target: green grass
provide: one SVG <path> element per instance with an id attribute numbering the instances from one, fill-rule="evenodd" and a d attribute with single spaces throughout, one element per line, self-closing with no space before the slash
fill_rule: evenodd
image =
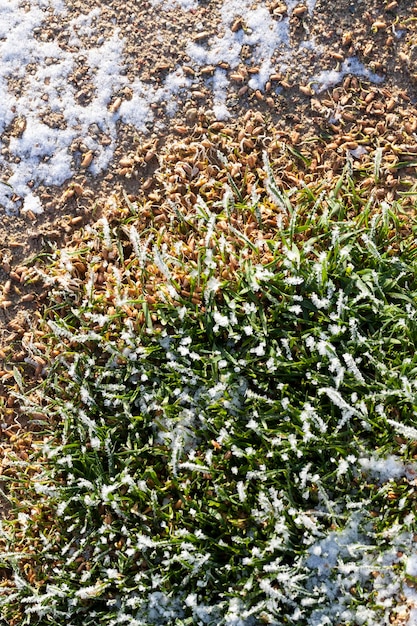
<path id="1" fill-rule="evenodd" d="M 17 516 L 1 525 L 4 548 L 0 564 L 13 573 L 0 598 L 3 619 L 9 624 L 173 626 L 204 625 L 220 626 L 362 624 L 382 625 L 416 610 L 413 584 L 417 579 L 416 518 L 417 304 L 415 222 L 402 214 L 401 202 L 381 203 L 362 197 L 346 170 L 333 191 L 278 190 L 267 163 L 269 196 L 242 200 L 227 193 L 224 202 L 198 203 L 195 213 L 172 223 L 184 237 L 198 234 L 195 255 L 149 231 L 137 232 L 134 213 L 118 224 L 105 222 L 91 236 L 95 243 L 76 253 L 85 260 L 85 280 L 74 283 L 70 258 L 57 256 L 54 263 L 69 272 L 56 279 L 44 337 L 52 355 L 46 380 L 29 399 L 16 372 L 26 412 L 46 415 L 44 442 L 35 458 L 40 470 L 32 476 L 33 458 L 21 466 L 21 483 L 11 484 Z M 264 206 L 273 207 L 277 222 L 273 236 L 254 240 L 233 225 L 233 214 L 253 214 L 262 233 Z M 103 249 L 114 265 L 104 289 L 94 282 Z M 179 276 L 188 278 L 188 294 L 184 295 Z"/>

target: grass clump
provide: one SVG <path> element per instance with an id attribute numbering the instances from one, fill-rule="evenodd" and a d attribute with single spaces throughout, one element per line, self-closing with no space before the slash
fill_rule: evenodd
<path id="1" fill-rule="evenodd" d="M 406 232 L 399 204 L 362 202 L 346 174 L 336 189 L 322 199 L 306 189 L 279 192 L 268 168 L 270 209 L 274 197 L 278 224 L 273 237 L 253 241 L 232 228 L 230 202 L 198 204 L 194 217 L 180 224 L 181 233 L 199 232 L 200 242 L 191 256 L 181 245 L 148 244 L 143 245 L 131 220 L 121 225 L 111 257 L 116 265 L 104 287 L 92 278 L 99 262 L 87 245 L 84 272 L 91 277 L 71 300 L 61 294 L 49 315 L 49 346 L 54 356 L 43 388 L 43 411 L 55 425 L 40 450 L 42 471 L 38 473 L 15 521 L 3 523 L 3 566 L 13 571 L 13 584 L 4 587 L 0 604 L 7 623 L 88 625 L 93 624 L 151 626 L 292 624 L 380 624 L 415 611 L 413 584 L 417 570 L 415 500 L 417 321 L 415 244 L 411 228 Z M 105 223 L 102 247 L 110 250 L 116 233 Z M 215 226 L 226 223 L 234 235 L 233 250 L 224 230 Z M 245 209 L 261 217 L 260 199 Z M 187 292 L 178 277 L 187 277 Z M 152 276 L 152 295 L 145 288 Z M 28 412 L 40 409 L 26 402 Z"/>

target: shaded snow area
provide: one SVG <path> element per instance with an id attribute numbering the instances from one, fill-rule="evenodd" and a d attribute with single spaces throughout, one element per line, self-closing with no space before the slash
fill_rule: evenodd
<path id="1" fill-rule="evenodd" d="M 345 514 L 348 521 L 344 529 L 330 532 L 310 545 L 307 559 L 303 564 L 309 572 L 306 588 L 313 594 L 321 594 L 319 605 L 313 612 L 309 622 L 314 626 L 322 626 L 337 623 L 373 626 L 381 624 L 394 623 L 410 626 L 417 624 L 417 592 L 413 584 L 409 586 L 402 583 L 398 574 L 405 568 L 407 578 L 417 577 L 417 548 L 413 531 L 415 520 L 413 512 L 404 518 L 401 524 L 395 524 L 384 532 L 385 545 L 381 545 L 381 539 L 375 537 L 373 523 L 367 514 L 366 509 L 372 510 L 372 502 L 353 503 L 347 497 Z M 384 485 L 388 495 L 391 482 L 402 477 L 414 485 L 416 480 L 416 463 L 404 464 L 400 458 L 394 455 L 383 458 L 376 454 L 356 459 L 363 473 L 362 479 L 374 480 L 380 485 Z M 386 612 L 386 619 L 376 622 L 373 608 L 351 604 L 351 593 L 357 588 L 368 589 L 377 606 Z M 301 612 L 295 610 L 294 619 L 301 617 Z M 310 602 L 307 597 L 305 606 Z M 400 500 L 399 509 L 403 506 Z"/>
<path id="2" fill-rule="evenodd" d="M 8 134 L 10 139 L 6 151 L 2 140 L 0 160 L 0 204 L 10 215 L 20 210 L 41 213 L 43 208 L 35 190 L 41 184 L 47 186 L 61 185 L 72 177 L 77 167 L 70 146 L 76 141 L 82 141 L 86 149 L 95 155 L 87 169 L 94 175 L 105 171 L 109 166 L 117 144 L 118 122 L 131 125 L 141 132 L 146 132 L 156 122 L 154 109 L 162 103 L 168 117 L 178 112 L 194 82 L 180 64 L 166 75 L 160 83 L 142 80 L 139 66 L 132 81 L 132 71 L 127 78 L 126 38 L 115 23 L 112 36 L 98 38 L 95 25 L 103 9 L 96 7 L 87 14 L 73 17 L 63 0 L 33 0 L 24 8 L 18 0 L 0 0 L 0 132 Z M 218 66 L 219 62 L 227 63 L 232 70 L 242 64 L 242 49 L 249 46 L 260 71 L 252 74 L 248 85 L 250 89 L 263 91 L 270 75 L 279 67 L 285 72 L 290 66 L 294 51 L 290 35 L 290 18 L 297 2 L 288 0 L 288 14 L 274 18 L 262 1 L 256 7 L 251 0 L 229 0 L 220 7 L 220 27 L 217 34 L 202 43 L 194 37 L 195 33 L 183 33 L 189 40 L 185 49 L 195 69 L 212 64 L 216 69 L 205 80 L 212 97 L 214 115 L 221 121 L 230 118 L 228 99 L 232 87 L 226 70 Z M 344 60 L 339 70 L 324 71 L 310 78 L 317 93 L 339 82 L 349 72 L 376 82 L 383 79 L 373 74 L 355 58 Z M 82 53 L 94 95 L 87 102 L 80 102 L 72 76 Z M 70 36 L 66 46 L 60 45 L 58 36 L 43 40 L 37 32 L 52 11 L 59 24 L 63 23 Z M 163 12 L 173 8 L 181 12 L 196 12 L 197 0 L 152 0 L 152 6 Z M 132 98 L 124 99 L 119 108 L 110 106 L 116 94 L 123 88 L 129 88 Z M 234 30 L 233 22 L 243 15 L 246 28 Z M 99 128 L 100 136 L 106 135 L 105 143 L 91 132 L 92 125 Z M 311 17 L 314 13 L 315 0 L 309 0 L 306 6 Z M 307 39 L 303 45 L 313 47 L 314 42 Z M 157 129 L 163 128 L 164 120 L 158 120 Z"/>

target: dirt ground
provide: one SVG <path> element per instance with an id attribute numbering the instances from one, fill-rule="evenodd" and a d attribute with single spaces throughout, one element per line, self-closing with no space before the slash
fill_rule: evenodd
<path id="1" fill-rule="evenodd" d="M 248 110 L 260 114 L 266 134 L 272 137 L 277 135 L 290 146 L 312 158 L 311 176 L 331 175 L 337 171 L 348 150 L 356 161 L 372 160 L 378 146 L 383 147 L 384 156 L 411 162 L 405 173 L 412 182 L 417 151 L 417 113 L 415 107 L 417 79 L 417 9 L 411 0 L 340 0 L 336 3 L 325 0 L 318 0 L 312 15 L 302 2 L 293 6 L 290 20 L 291 40 L 295 55 L 287 72 L 272 72 L 263 91 L 251 89 L 248 84 L 258 70 L 249 45 L 241 50 L 241 65 L 236 69 L 219 60 L 218 65 L 225 71 L 230 87 L 227 103 L 232 117 L 225 125 L 238 129 L 246 126 L 248 137 L 252 128 L 247 128 Z M 197 8 L 190 10 L 167 9 L 156 2 L 136 2 L 67 0 L 68 16 L 59 21 L 51 10 L 36 33 L 40 41 L 57 41 L 62 49 L 71 46 L 68 22 L 98 6 L 100 10 L 92 34 L 82 40 L 86 50 L 97 42 L 97 37 L 109 37 L 117 26 L 128 43 L 125 48 L 127 76 L 132 82 L 137 75 L 148 84 L 160 84 L 168 72 L 180 64 L 193 80 L 186 98 L 182 94 L 175 116 L 169 117 L 164 102 L 155 104 L 155 120 L 144 134 L 120 123 L 118 129 L 118 144 L 109 168 L 96 177 L 82 163 L 83 145 L 72 145 L 72 157 L 79 166 L 73 178 L 58 188 L 40 186 L 36 191 L 44 206 L 44 214 L 2 215 L 0 227 L 0 281 L 3 292 L 0 304 L 0 355 L 18 361 L 24 356 L 18 342 L 47 298 L 46 288 L 27 268 L 35 262 L 40 263 L 50 251 L 67 243 L 78 228 L 97 219 L 112 197 L 122 204 L 125 193 L 131 201 L 152 201 L 158 187 L 157 174 L 165 167 L 164 159 L 172 143 L 222 134 L 224 127 L 213 115 L 210 77 L 216 68 L 196 66 L 187 55 L 186 42 L 191 38 L 207 44 L 222 28 L 220 13 L 222 3 L 217 0 L 200 0 Z M 340 70 L 345 59 L 354 56 L 382 81 L 376 84 L 346 75 L 343 80 L 322 91 L 308 83 L 308 77 L 326 70 Z M 81 102 L 91 100 L 93 89 L 83 55 L 72 78 Z M 289 15 L 286 3 L 272 0 L 265 4 L 277 21 Z M 114 95 L 110 105 L 116 109 L 123 100 L 130 97 L 128 88 Z M 1 137 L 4 155 L 14 130 L 11 125 Z M 397 181 L 395 168 L 384 182 L 395 192 Z M 232 30 L 246 29 L 243 15 L 232 24 Z M 174 185 L 173 193 L 181 193 L 181 187 Z"/>

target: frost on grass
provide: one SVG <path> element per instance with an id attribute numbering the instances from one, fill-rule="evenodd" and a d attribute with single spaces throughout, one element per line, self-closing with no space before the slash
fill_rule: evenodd
<path id="1" fill-rule="evenodd" d="M 120 303 L 110 317 L 102 307 L 103 297 L 86 288 L 84 302 L 67 307 L 65 322 L 58 317 L 50 324 L 57 358 L 45 387 L 45 400 L 61 425 L 59 434 L 44 446 L 45 466 L 35 485 L 36 497 L 54 514 L 41 534 L 36 517 L 20 516 L 12 530 L 2 526 L 11 552 L 1 558 L 15 572 L 14 589 L 2 595 L 1 606 L 6 617 L 25 606 L 20 623 L 30 625 L 32 616 L 53 624 L 94 624 L 185 625 L 330 624 L 381 625 L 406 615 L 413 624 L 414 583 L 417 559 L 415 505 L 416 489 L 415 434 L 416 300 L 412 288 L 416 269 L 412 242 L 403 241 L 401 255 L 393 257 L 390 248 L 399 223 L 394 210 L 366 222 L 362 213 L 349 220 L 338 205 L 338 222 L 329 216 L 318 221 L 301 197 L 296 217 L 276 234 L 273 260 L 264 266 L 243 247 L 239 274 L 232 283 L 222 279 L 222 261 L 215 254 L 215 207 L 197 206 L 194 225 L 202 237 L 199 271 L 203 288 L 201 307 L 176 293 L 177 303 L 166 297 L 139 328 L 122 309 L 129 304 L 121 275 L 114 281 L 112 303 Z M 140 272 L 150 263 L 160 268 L 161 278 L 175 293 L 175 256 L 144 241 L 131 226 L 128 233 Z M 37 559 L 37 584 L 27 578 L 26 554 L 16 561 L 13 532 L 21 532 Z M 100 223 L 105 248 L 114 234 Z M 297 235 L 309 228 L 309 247 Z"/>

